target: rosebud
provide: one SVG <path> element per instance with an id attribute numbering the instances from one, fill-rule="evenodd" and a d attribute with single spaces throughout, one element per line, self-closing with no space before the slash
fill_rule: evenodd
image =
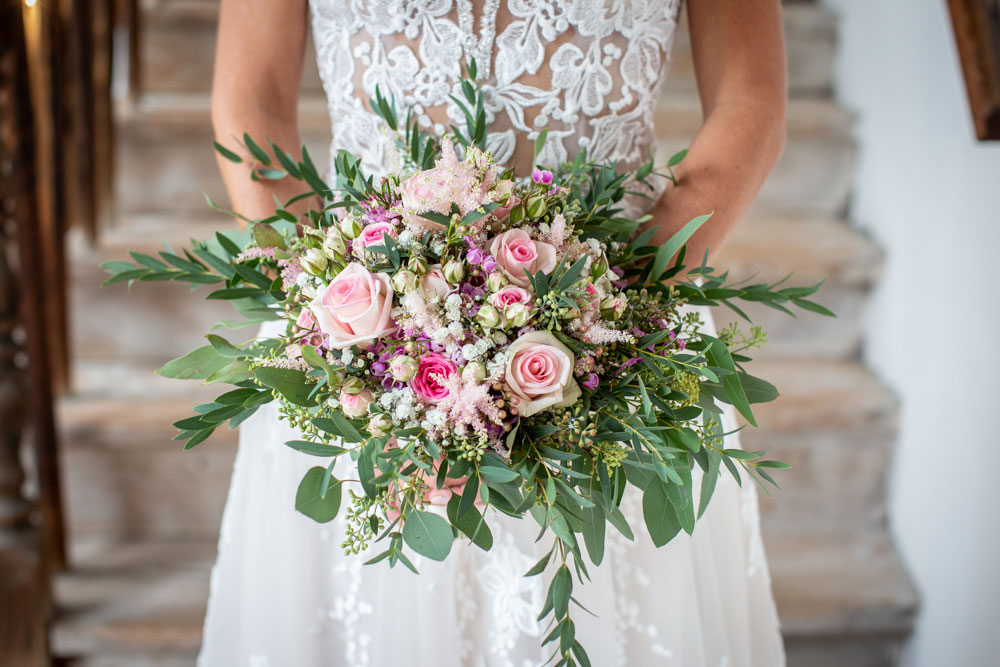
<path id="1" fill-rule="evenodd" d="M 428 262 L 422 255 L 412 255 L 409 259 L 407 265 L 409 269 L 419 276 L 425 274 L 428 269 Z"/>
<path id="2" fill-rule="evenodd" d="M 509 281 L 504 273 L 497 271 L 489 274 L 486 281 L 487 286 L 490 292 L 497 292 L 501 289 L 509 284 Z"/>
<path id="3" fill-rule="evenodd" d="M 457 284 L 464 278 L 465 274 L 464 264 L 462 262 L 455 260 L 451 260 L 444 265 L 443 270 L 444 276 L 447 281 L 452 284 Z"/>
<path id="4" fill-rule="evenodd" d="M 461 375 L 466 382 L 481 381 L 485 380 L 486 376 L 486 372 L 482 364 L 478 362 L 469 362 L 463 369 Z"/>
<path id="5" fill-rule="evenodd" d="M 533 314 L 534 308 L 525 303 L 513 303 L 505 309 L 505 314 L 508 320 L 510 326 L 518 328 L 526 325 L 531 319 Z"/>
<path id="6" fill-rule="evenodd" d="M 411 291 L 416 288 L 418 281 L 417 275 L 413 272 L 407 269 L 403 269 L 396 272 L 392 280 L 394 289 L 398 292 L 403 293 Z"/>
<path id="7" fill-rule="evenodd" d="M 528 198 L 526 206 L 526 211 L 529 218 L 541 218 L 547 211 L 547 203 L 543 197 L 533 196 Z"/>
<path id="8" fill-rule="evenodd" d="M 345 416 L 352 418 L 357 418 L 366 415 L 368 410 L 368 405 L 373 401 L 373 395 L 370 390 L 366 389 L 357 394 L 349 394 L 344 391 L 340 394 L 341 409 Z"/>
<path id="9" fill-rule="evenodd" d="M 326 256 L 322 250 L 318 248 L 310 248 L 299 260 L 300 265 L 304 271 L 312 275 L 320 277 L 324 276 L 329 262 Z"/>
<path id="10" fill-rule="evenodd" d="M 406 382 L 412 379 L 416 374 L 419 364 L 415 358 L 405 355 L 400 355 L 391 359 L 389 365 L 390 372 L 394 380 L 401 382 Z"/>
<path id="11" fill-rule="evenodd" d="M 598 260 L 591 263 L 591 274 L 594 280 L 597 280 L 607 273 L 609 267 L 607 258 L 603 253 Z"/>
<path id="12" fill-rule="evenodd" d="M 351 239 L 355 239 L 360 235 L 363 226 L 360 221 L 355 218 L 353 214 L 347 214 L 340 220 L 339 225 L 341 231 L 346 238 Z"/>
<path id="13" fill-rule="evenodd" d="M 623 314 L 625 306 L 624 300 L 619 297 L 608 297 L 602 301 L 600 305 L 602 318 L 614 321 L 618 319 Z"/>
<path id="14" fill-rule="evenodd" d="M 356 395 L 361 393 L 364 389 L 364 383 L 358 376 L 351 376 L 346 379 L 342 388 L 342 392 L 351 395 Z"/>
<path id="15" fill-rule="evenodd" d="M 328 231 L 326 238 L 324 239 L 322 247 L 327 256 L 331 259 L 345 256 L 347 252 L 347 246 L 341 233 L 336 229 L 331 227 Z"/>
<path id="16" fill-rule="evenodd" d="M 477 321 L 485 328 L 489 329 L 498 326 L 500 322 L 500 314 L 494 306 L 487 304 L 483 304 L 479 309 L 476 316 Z"/>
<path id="17" fill-rule="evenodd" d="M 382 437 L 387 435 L 391 432 L 392 426 L 392 422 L 388 415 L 381 413 L 376 413 L 370 418 L 367 430 L 374 437 Z"/>

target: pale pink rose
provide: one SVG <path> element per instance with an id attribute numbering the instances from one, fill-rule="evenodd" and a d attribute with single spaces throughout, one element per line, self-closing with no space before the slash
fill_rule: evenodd
<path id="1" fill-rule="evenodd" d="M 436 403 L 449 395 L 449 391 L 442 380 L 457 372 L 457 367 L 453 362 L 442 355 L 434 352 L 428 352 L 421 355 L 417 372 L 409 384 L 418 397 L 430 403 Z"/>
<path id="2" fill-rule="evenodd" d="M 437 169 L 431 169 L 415 173 L 401 183 L 399 187 L 400 199 L 405 207 L 415 213 L 438 209 L 444 200 L 450 193 L 445 176 Z M 443 227 L 443 225 L 427 220 L 422 222 L 430 226 Z"/>
<path id="3" fill-rule="evenodd" d="M 510 306 L 517 303 L 529 303 L 531 299 L 531 295 L 529 291 L 523 288 L 512 285 L 509 285 L 502 288 L 490 297 L 492 304 L 500 310 L 504 310 Z"/>
<path id="4" fill-rule="evenodd" d="M 452 291 L 452 288 L 445 278 L 441 264 L 437 264 L 429 267 L 427 273 L 422 276 L 420 282 L 421 289 L 425 298 L 436 296 L 443 299 Z"/>
<path id="5" fill-rule="evenodd" d="M 363 389 L 359 394 L 353 395 L 342 390 L 340 396 L 340 401 L 343 413 L 350 418 L 357 418 L 367 415 L 368 411 L 368 406 L 373 399 L 372 392 L 368 389 Z"/>
<path id="6" fill-rule="evenodd" d="M 539 271 L 550 273 L 556 267 L 556 251 L 554 246 L 545 242 L 532 240 L 523 229 L 513 229 L 496 236 L 490 243 L 490 252 L 496 259 L 498 265 L 513 284 L 522 288 L 531 285 L 525 272 L 529 271 L 533 274 Z"/>
<path id="7" fill-rule="evenodd" d="M 390 316 L 394 294 L 389 277 L 383 273 L 372 273 L 359 263 L 351 263 L 319 293 L 309 306 L 320 328 L 328 336 L 331 349 L 341 349 L 356 345 L 366 349 L 372 340 L 394 331 L 396 327 Z"/>
<path id="8" fill-rule="evenodd" d="M 550 331 L 536 331 L 520 336 L 508 349 L 510 356 L 506 370 L 505 380 L 512 393 L 518 400 L 516 404 L 520 417 L 527 417 L 551 407 L 565 407 L 574 403 L 582 393 L 572 374 L 574 366 L 574 356 L 571 350 L 563 344 Z"/>
<path id="9" fill-rule="evenodd" d="M 384 245 L 384 236 L 387 235 L 394 239 L 396 238 L 396 230 L 390 223 L 382 222 L 377 222 L 368 225 L 363 228 L 360 235 L 353 242 L 355 246 L 365 248 L 372 246 Z"/>

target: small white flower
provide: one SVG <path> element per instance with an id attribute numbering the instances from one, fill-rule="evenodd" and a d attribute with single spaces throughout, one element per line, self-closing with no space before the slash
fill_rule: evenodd
<path id="1" fill-rule="evenodd" d="M 478 358 L 481 354 L 479 350 L 476 345 L 472 344 L 467 344 L 462 347 L 461 352 L 463 357 L 468 361 L 472 361 Z"/>
<path id="2" fill-rule="evenodd" d="M 354 355 L 351 348 L 344 348 L 341 352 L 341 361 L 344 365 L 348 365 L 354 360 Z"/>

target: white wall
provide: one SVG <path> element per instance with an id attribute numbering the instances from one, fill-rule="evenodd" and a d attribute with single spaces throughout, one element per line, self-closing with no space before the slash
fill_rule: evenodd
<path id="1" fill-rule="evenodd" d="M 826 0 L 841 16 L 841 42 L 837 68 L 837 93 L 841 103 L 857 112 L 860 153 L 851 218 L 872 234 L 888 254 L 885 274 L 868 310 L 866 356 L 869 363 L 902 400 L 901 430 L 891 477 L 890 522 L 900 550 L 921 592 L 923 606 L 916 633 L 902 661 L 908 667 L 976 667 L 999 664 L 997 620 L 1000 616 L 1000 330 L 1000 142 L 976 143 L 945 0 Z"/>

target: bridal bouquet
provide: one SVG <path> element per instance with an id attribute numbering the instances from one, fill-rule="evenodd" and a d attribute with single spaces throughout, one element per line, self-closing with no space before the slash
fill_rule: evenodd
<path id="1" fill-rule="evenodd" d="M 648 192 L 653 162 L 627 174 L 579 155 L 572 163 L 536 167 L 530 179 L 518 180 L 485 150 L 487 127 L 481 91 L 468 80 L 455 100 L 467 121 L 441 140 L 422 132 L 409 116 L 400 120 L 392 102 L 377 94 L 370 104 L 394 137 L 394 165 L 384 179 L 364 175 L 357 158 L 341 151 L 334 163 L 335 184 L 323 182 L 305 149 L 299 161 L 271 143 L 267 151 L 245 134 L 238 150 L 215 145 L 229 161 L 251 161 L 253 178 L 301 180 L 307 190 L 243 232 L 221 233 L 178 254 L 168 247 L 156 257 L 133 253 L 133 261 L 107 263 L 108 282 L 166 280 L 215 285 L 205 298 L 231 301 L 243 319 L 226 327 L 272 320 L 283 322 L 282 334 L 237 342 L 209 333 L 207 345 L 163 366 L 161 375 L 235 386 L 175 424 L 186 449 L 196 446 L 226 422 L 233 428 L 271 401 L 302 436 L 286 446 L 329 462 L 307 471 L 294 498 L 297 510 L 321 523 L 346 514 L 345 551 L 378 553 L 368 561 L 415 568 L 408 552 L 443 561 L 458 538 L 488 550 L 492 544 L 490 521 L 497 511 L 517 518 L 529 514 L 554 546 L 526 575 L 553 574 L 539 619 L 553 618 L 545 643 L 554 642 L 557 664 L 590 664 L 570 619 L 574 583 L 587 579 L 587 564 L 601 564 L 607 526 L 634 538 L 619 505 L 629 484 L 641 491 L 644 520 L 654 543 L 661 547 L 682 530 L 690 534 L 710 499 L 722 466 L 739 481 L 743 476 L 774 483 L 767 470 L 787 467 L 758 453 L 726 448 L 719 415 L 725 402 L 755 425 L 750 404 L 775 398 L 775 387 L 743 371 L 744 351 L 764 342 L 761 330 L 729 328 L 716 338 L 707 334 L 693 305 L 725 305 L 745 318 L 737 301 L 757 301 L 787 312 L 787 304 L 830 314 L 807 298 L 819 288 L 733 283 L 704 262 L 686 267 L 684 243 L 709 216 L 694 219 L 663 245 L 651 245 L 653 230 L 640 231 L 647 219 L 626 219 L 622 202 L 630 192 Z M 350 456 L 353 485 L 335 477 L 335 462 Z M 287 210 L 303 198 L 314 204 L 304 217 Z M 691 477 L 696 466 L 703 472 L 697 499 Z M 679 153 L 660 175 L 672 180 Z M 536 158 L 545 142 L 544 132 L 535 143 Z"/>

